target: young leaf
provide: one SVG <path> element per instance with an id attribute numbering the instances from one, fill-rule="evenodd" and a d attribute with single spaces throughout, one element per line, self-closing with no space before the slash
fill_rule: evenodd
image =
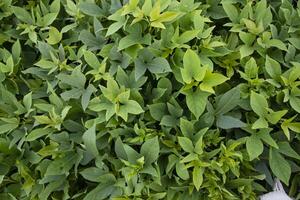
<path id="1" fill-rule="evenodd" d="M 268 123 L 266 119 L 262 117 L 261 117 L 255 121 L 252 126 L 252 129 L 263 129 L 268 128 Z"/>
<path id="2" fill-rule="evenodd" d="M 193 51 L 189 49 L 188 49 L 184 55 L 183 59 L 183 63 L 184 67 L 185 68 L 181 69 L 181 74 L 184 82 L 188 84 L 192 82 L 192 80 L 201 81 L 203 80 L 204 76 L 205 76 L 206 68 L 201 66 L 200 63 L 200 59 L 197 54 Z"/>
<path id="3" fill-rule="evenodd" d="M 200 188 L 203 182 L 203 169 L 199 168 L 201 167 L 195 166 L 193 170 L 193 183 L 197 191 L 199 191 Z"/>
<path id="4" fill-rule="evenodd" d="M 217 73 L 213 73 L 209 71 L 207 71 L 203 80 L 202 79 L 202 83 L 200 85 L 200 89 L 203 91 L 211 93 L 214 93 L 213 87 L 217 86 L 223 83 L 229 79 L 221 74 Z"/>
<path id="5" fill-rule="evenodd" d="M 61 33 L 54 27 L 50 27 L 49 34 L 49 38 L 48 36 L 47 42 L 52 45 L 56 44 L 60 42 L 62 38 L 62 33 Z"/>

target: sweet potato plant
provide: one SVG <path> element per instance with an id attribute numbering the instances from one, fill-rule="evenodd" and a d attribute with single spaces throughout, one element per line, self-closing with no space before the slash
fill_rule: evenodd
<path id="1" fill-rule="evenodd" d="M 292 0 L 0 0 L 0 199 L 7 200 L 160 200 L 254 200 L 260 195 L 270 190 L 276 177 L 281 180 L 290 196 L 299 200 L 300 176 L 300 3 Z"/>

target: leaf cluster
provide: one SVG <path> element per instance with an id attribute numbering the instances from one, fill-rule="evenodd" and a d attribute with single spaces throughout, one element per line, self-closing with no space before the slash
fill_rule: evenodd
<path id="1" fill-rule="evenodd" d="M 65 200 L 69 199 L 80 200 L 147 200 L 180 200 L 184 199 L 197 200 L 255 200 L 261 194 L 271 189 L 276 176 L 289 188 L 289 195 L 299 200 L 300 176 L 300 55 L 300 4 L 287 0 L 82 0 L 44 0 L 30 1 L 0 0 L 0 199 L 15 200 Z"/>

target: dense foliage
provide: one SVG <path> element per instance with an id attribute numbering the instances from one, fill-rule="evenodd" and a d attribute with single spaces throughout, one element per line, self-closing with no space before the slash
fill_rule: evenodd
<path id="1" fill-rule="evenodd" d="M 122 200 L 131 199 L 142 200 L 175 199 L 204 200 L 252 200 L 272 187 L 274 178 L 278 177 L 285 185 L 291 196 L 299 200 L 300 176 L 300 87 L 300 3 L 288 0 L 159 0 L 0 0 L 0 199 L 11 200 L 60 200 L 71 199 L 98 200 L 105 199 Z"/>

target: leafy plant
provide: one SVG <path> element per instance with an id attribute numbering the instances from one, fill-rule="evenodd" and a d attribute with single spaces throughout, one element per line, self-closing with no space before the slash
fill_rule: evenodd
<path id="1" fill-rule="evenodd" d="M 262 1 L 196 0 L 48 0 L 28 1 L 0 0 L 0 199 L 45 200 L 49 199 L 118 200 L 134 199 L 141 200 L 209 199 L 214 200 L 253 200 L 273 186 L 275 176 L 285 184 L 290 196 L 299 199 L 300 175 L 300 117 L 300 65 L 299 61 L 300 41 L 300 3 L 288 0 Z"/>

